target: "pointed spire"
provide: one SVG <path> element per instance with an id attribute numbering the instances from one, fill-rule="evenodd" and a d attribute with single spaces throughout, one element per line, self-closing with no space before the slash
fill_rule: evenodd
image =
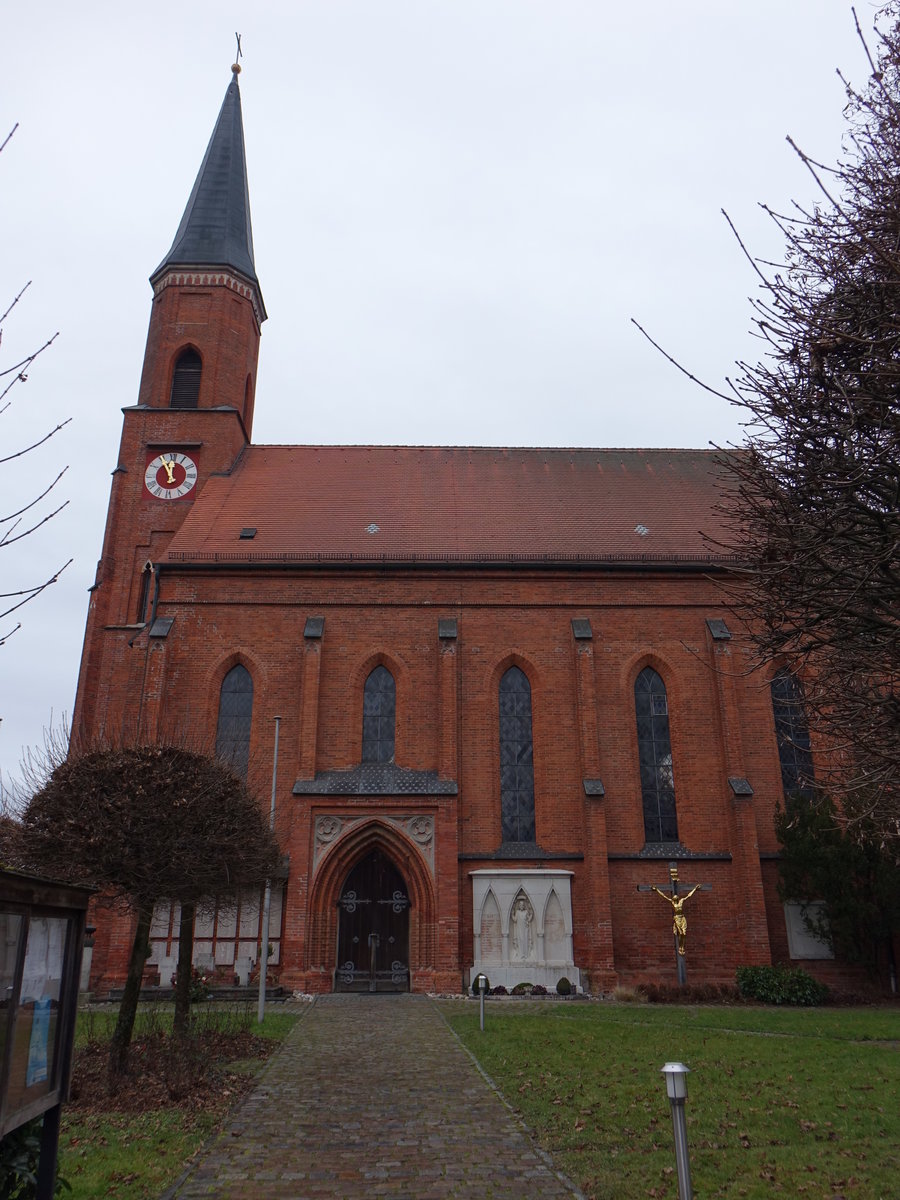
<path id="1" fill-rule="evenodd" d="M 238 67 L 228 88 L 204 158 L 173 243 L 168 253 L 151 277 L 152 282 L 166 269 L 177 266 L 230 268 L 260 289 L 255 269 L 240 96 L 237 80 Z"/>

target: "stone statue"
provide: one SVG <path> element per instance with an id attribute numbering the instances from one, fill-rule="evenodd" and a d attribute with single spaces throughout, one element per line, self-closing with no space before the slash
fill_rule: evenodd
<path id="1" fill-rule="evenodd" d="M 510 919 L 511 931 L 512 957 L 520 961 L 526 961 L 534 957 L 533 922 L 533 911 L 529 902 L 524 895 L 520 895 L 514 904 Z"/>
<path id="2" fill-rule="evenodd" d="M 654 885 L 651 885 L 651 889 L 672 905 L 674 918 L 673 931 L 677 940 L 677 953 L 684 957 L 685 951 L 686 931 L 687 927 L 686 916 L 683 910 L 684 903 L 702 886 L 697 883 L 686 895 L 669 896 Z M 678 877 L 673 876 L 673 881 Z"/>

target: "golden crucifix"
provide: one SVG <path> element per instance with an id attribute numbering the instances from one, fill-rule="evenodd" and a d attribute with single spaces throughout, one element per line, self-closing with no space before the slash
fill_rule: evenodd
<path id="1" fill-rule="evenodd" d="M 677 943 L 677 951 L 682 957 L 685 953 L 685 946 L 687 926 L 686 916 L 683 910 L 684 904 L 702 885 L 696 884 L 684 895 L 678 895 L 677 890 L 673 890 L 673 895 L 669 896 L 653 884 L 650 889 L 672 905 L 674 919 L 673 930 Z M 670 878 L 674 888 L 677 884 L 677 868 L 673 867 L 670 871 Z"/>
<path id="2" fill-rule="evenodd" d="M 670 904 L 673 910 L 673 931 L 675 943 L 677 975 L 679 984 L 683 985 L 687 982 L 685 965 L 687 922 L 683 904 L 699 890 L 710 890 L 710 884 L 695 884 L 687 893 L 679 894 L 677 862 L 669 862 L 670 883 L 663 890 L 655 885 L 638 884 L 638 891 L 646 892 L 651 891 L 655 892 Z"/>

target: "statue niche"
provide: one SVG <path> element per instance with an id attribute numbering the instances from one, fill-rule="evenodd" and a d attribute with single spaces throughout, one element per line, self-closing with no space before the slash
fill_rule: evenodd
<path id="1" fill-rule="evenodd" d="M 535 961 L 534 912 L 532 906 L 524 892 L 520 891 L 514 903 L 510 917 L 510 961 L 526 962 Z"/>

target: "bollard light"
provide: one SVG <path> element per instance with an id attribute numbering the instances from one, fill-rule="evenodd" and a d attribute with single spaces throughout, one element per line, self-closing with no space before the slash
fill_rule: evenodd
<path id="1" fill-rule="evenodd" d="M 480 1016 L 479 1021 L 480 1027 L 480 1031 L 484 1032 L 484 1005 L 487 986 L 487 977 L 481 972 L 476 979 L 476 984 L 480 999 Z"/>
<path id="2" fill-rule="evenodd" d="M 692 1200 L 693 1196 L 687 1138 L 685 1103 L 687 1095 L 687 1083 L 686 1078 L 689 1068 L 680 1062 L 668 1062 L 660 1069 L 666 1079 L 666 1087 L 672 1115 L 678 1185 L 679 1200 Z"/>
<path id="3" fill-rule="evenodd" d="M 487 983 L 487 977 L 483 974 L 479 974 L 477 981 L 478 990 L 483 993 L 486 991 Z"/>
<path id="4" fill-rule="evenodd" d="M 691 1069 L 679 1062 L 667 1062 L 661 1069 L 661 1073 L 665 1073 L 668 1100 L 683 1101 L 687 1096 L 687 1083 L 686 1076 Z"/>

